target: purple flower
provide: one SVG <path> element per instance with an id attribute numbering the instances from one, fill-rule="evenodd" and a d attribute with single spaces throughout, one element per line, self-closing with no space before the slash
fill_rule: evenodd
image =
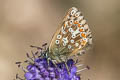
<path id="1" fill-rule="evenodd" d="M 28 59 L 24 62 L 28 64 L 26 68 L 24 68 L 21 66 L 21 62 L 16 62 L 17 65 L 18 63 L 18 67 L 23 68 L 21 69 L 25 72 L 24 76 L 25 78 L 23 79 L 19 77 L 17 76 L 19 75 L 16 75 L 16 79 L 25 80 L 81 80 L 80 76 L 77 72 L 81 71 L 79 69 L 78 71 L 75 61 L 73 59 L 69 59 L 65 62 L 57 63 L 58 64 L 53 63 L 53 61 L 52 60 L 48 60 L 48 58 L 43 55 L 40 54 L 44 54 L 43 53 L 45 54 L 46 51 L 43 52 L 42 50 L 40 53 L 37 51 L 36 53 L 32 53 L 33 55 L 31 58 L 28 53 L 27 55 Z M 83 69 L 87 69 L 89 68 L 85 68 Z M 38 55 L 39 53 L 40 55 Z"/>
<path id="2" fill-rule="evenodd" d="M 24 74 L 26 80 L 80 80 L 80 76 L 78 75 L 76 75 L 77 68 L 74 64 L 74 61 L 71 59 L 70 58 L 67 62 L 68 70 L 67 69 L 64 62 L 63 63 L 53 64 L 52 61 L 48 61 L 47 58 L 38 58 L 34 60 L 34 64 L 30 64 L 27 66 L 27 70 L 28 70 L 25 74 L 25 76 Z"/>

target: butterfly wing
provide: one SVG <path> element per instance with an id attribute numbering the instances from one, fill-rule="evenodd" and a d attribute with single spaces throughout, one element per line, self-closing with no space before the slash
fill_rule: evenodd
<path id="1" fill-rule="evenodd" d="M 76 54 L 87 47 L 90 43 L 91 45 L 92 40 L 92 37 L 91 32 L 85 19 L 84 18 L 84 17 L 78 9 L 74 7 L 73 7 L 69 9 L 63 20 L 61 25 L 58 28 L 56 32 L 53 36 L 52 40 L 49 47 L 49 52 L 52 54 L 60 56 L 65 56 L 74 55 Z"/>

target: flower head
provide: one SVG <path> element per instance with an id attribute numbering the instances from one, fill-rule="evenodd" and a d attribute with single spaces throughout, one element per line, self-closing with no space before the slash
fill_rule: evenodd
<path id="1" fill-rule="evenodd" d="M 27 68 L 28 72 L 24 73 L 26 74 L 24 75 L 26 80 L 37 80 L 35 79 L 40 80 L 52 80 L 50 79 L 55 80 L 80 80 L 80 76 L 78 75 L 76 75 L 77 69 L 78 68 L 74 65 L 74 61 L 71 59 L 70 58 L 67 62 L 68 70 L 67 70 L 66 66 L 64 62 L 62 63 L 60 63 L 56 64 L 56 67 L 55 64 L 54 65 L 52 61 L 50 61 L 48 62 L 46 58 L 37 58 L 39 59 L 35 59 L 34 64 L 31 64 L 27 66 Z M 69 72 L 67 71 L 69 70 Z"/>
<path id="2" fill-rule="evenodd" d="M 33 57 L 30 57 L 28 53 L 27 55 L 28 59 L 24 62 L 28 64 L 26 68 L 24 68 L 21 66 L 21 62 L 16 62 L 17 65 L 18 63 L 18 67 L 22 68 L 22 70 L 26 73 L 24 74 L 25 80 L 80 80 L 81 80 L 80 75 L 76 73 L 78 72 L 79 72 L 79 71 L 74 60 L 73 59 L 69 59 L 65 62 L 57 63 L 55 63 L 51 60 L 50 60 L 46 57 L 42 55 L 40 55 L 44 53 L 45 55 L 46 49 L 45 51 L 41 51 L 39 57 L 38 54 L 39 52 L 38 51 L 34 53 L 32 53 L 33 55 Z M 16 77 L 17 79 L 24 80 L 24 79 L 21 78 L 17 75 Z M 84 69 L 86 69 L 85 67 Z"/>

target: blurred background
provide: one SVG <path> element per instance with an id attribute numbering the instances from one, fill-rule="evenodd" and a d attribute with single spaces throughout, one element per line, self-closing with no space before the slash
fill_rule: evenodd
<path id="1" fill-rule="evenodd" d="M 82 56 L 84 64 L 88 65 L 92 68 L 88 71 L 86 71 L 82 72 L 83 76 L 82 75 L 83 80 L 87 80 L 88 78 L 91 80 L 120 80 L 120 46 L 119 48 L 120 42 L 120 11 L 120 1 L 118 0 L 0 0 L 0 80 L 12 80 L 15 78 L 15 74 L 18 73 L 23 77 L 23 73 L 15 64 L 16 61 L 24 61 L 26 58 L 25 52 L 30 52 L 31 48 L 29 47 L 32 43 L 32 45 L 41 46 L 44 42 L 50 43 L 52 36 L 56 30 L 58 26 L 62 21 L 63 17 L 68 9 L 74 6 L 78 8 L 84 15 L 89 25 L 93 35 L 93 48 L 86 54 Z"/>

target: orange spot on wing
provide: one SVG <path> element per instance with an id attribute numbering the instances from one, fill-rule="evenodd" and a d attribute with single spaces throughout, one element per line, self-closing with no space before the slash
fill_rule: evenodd
<path id="1" fill-rule="evenodd" d="M 74 24 L 78 24 L 78 21 L 74 21 Z"/>
<path id="2" fill-rule="evenodd" d="M 81 24 L 78 24 L 78 27 L 81 27 Z"/>
<path id="3" fill-rule="evenodd" d="M 64 24 L 64 28 L 66 26 L 65 22 Z"/>
<path id="4" fill-rule="evenodd" d="M 85 38 L 86 38 L 86 35 L 83 33 L 81 33 L 81 36 Z"/>
<path id="5" fill-rule="evenodd" d="M 83 32 L 83 29 L 78 30 L 81 32 Z"/>

